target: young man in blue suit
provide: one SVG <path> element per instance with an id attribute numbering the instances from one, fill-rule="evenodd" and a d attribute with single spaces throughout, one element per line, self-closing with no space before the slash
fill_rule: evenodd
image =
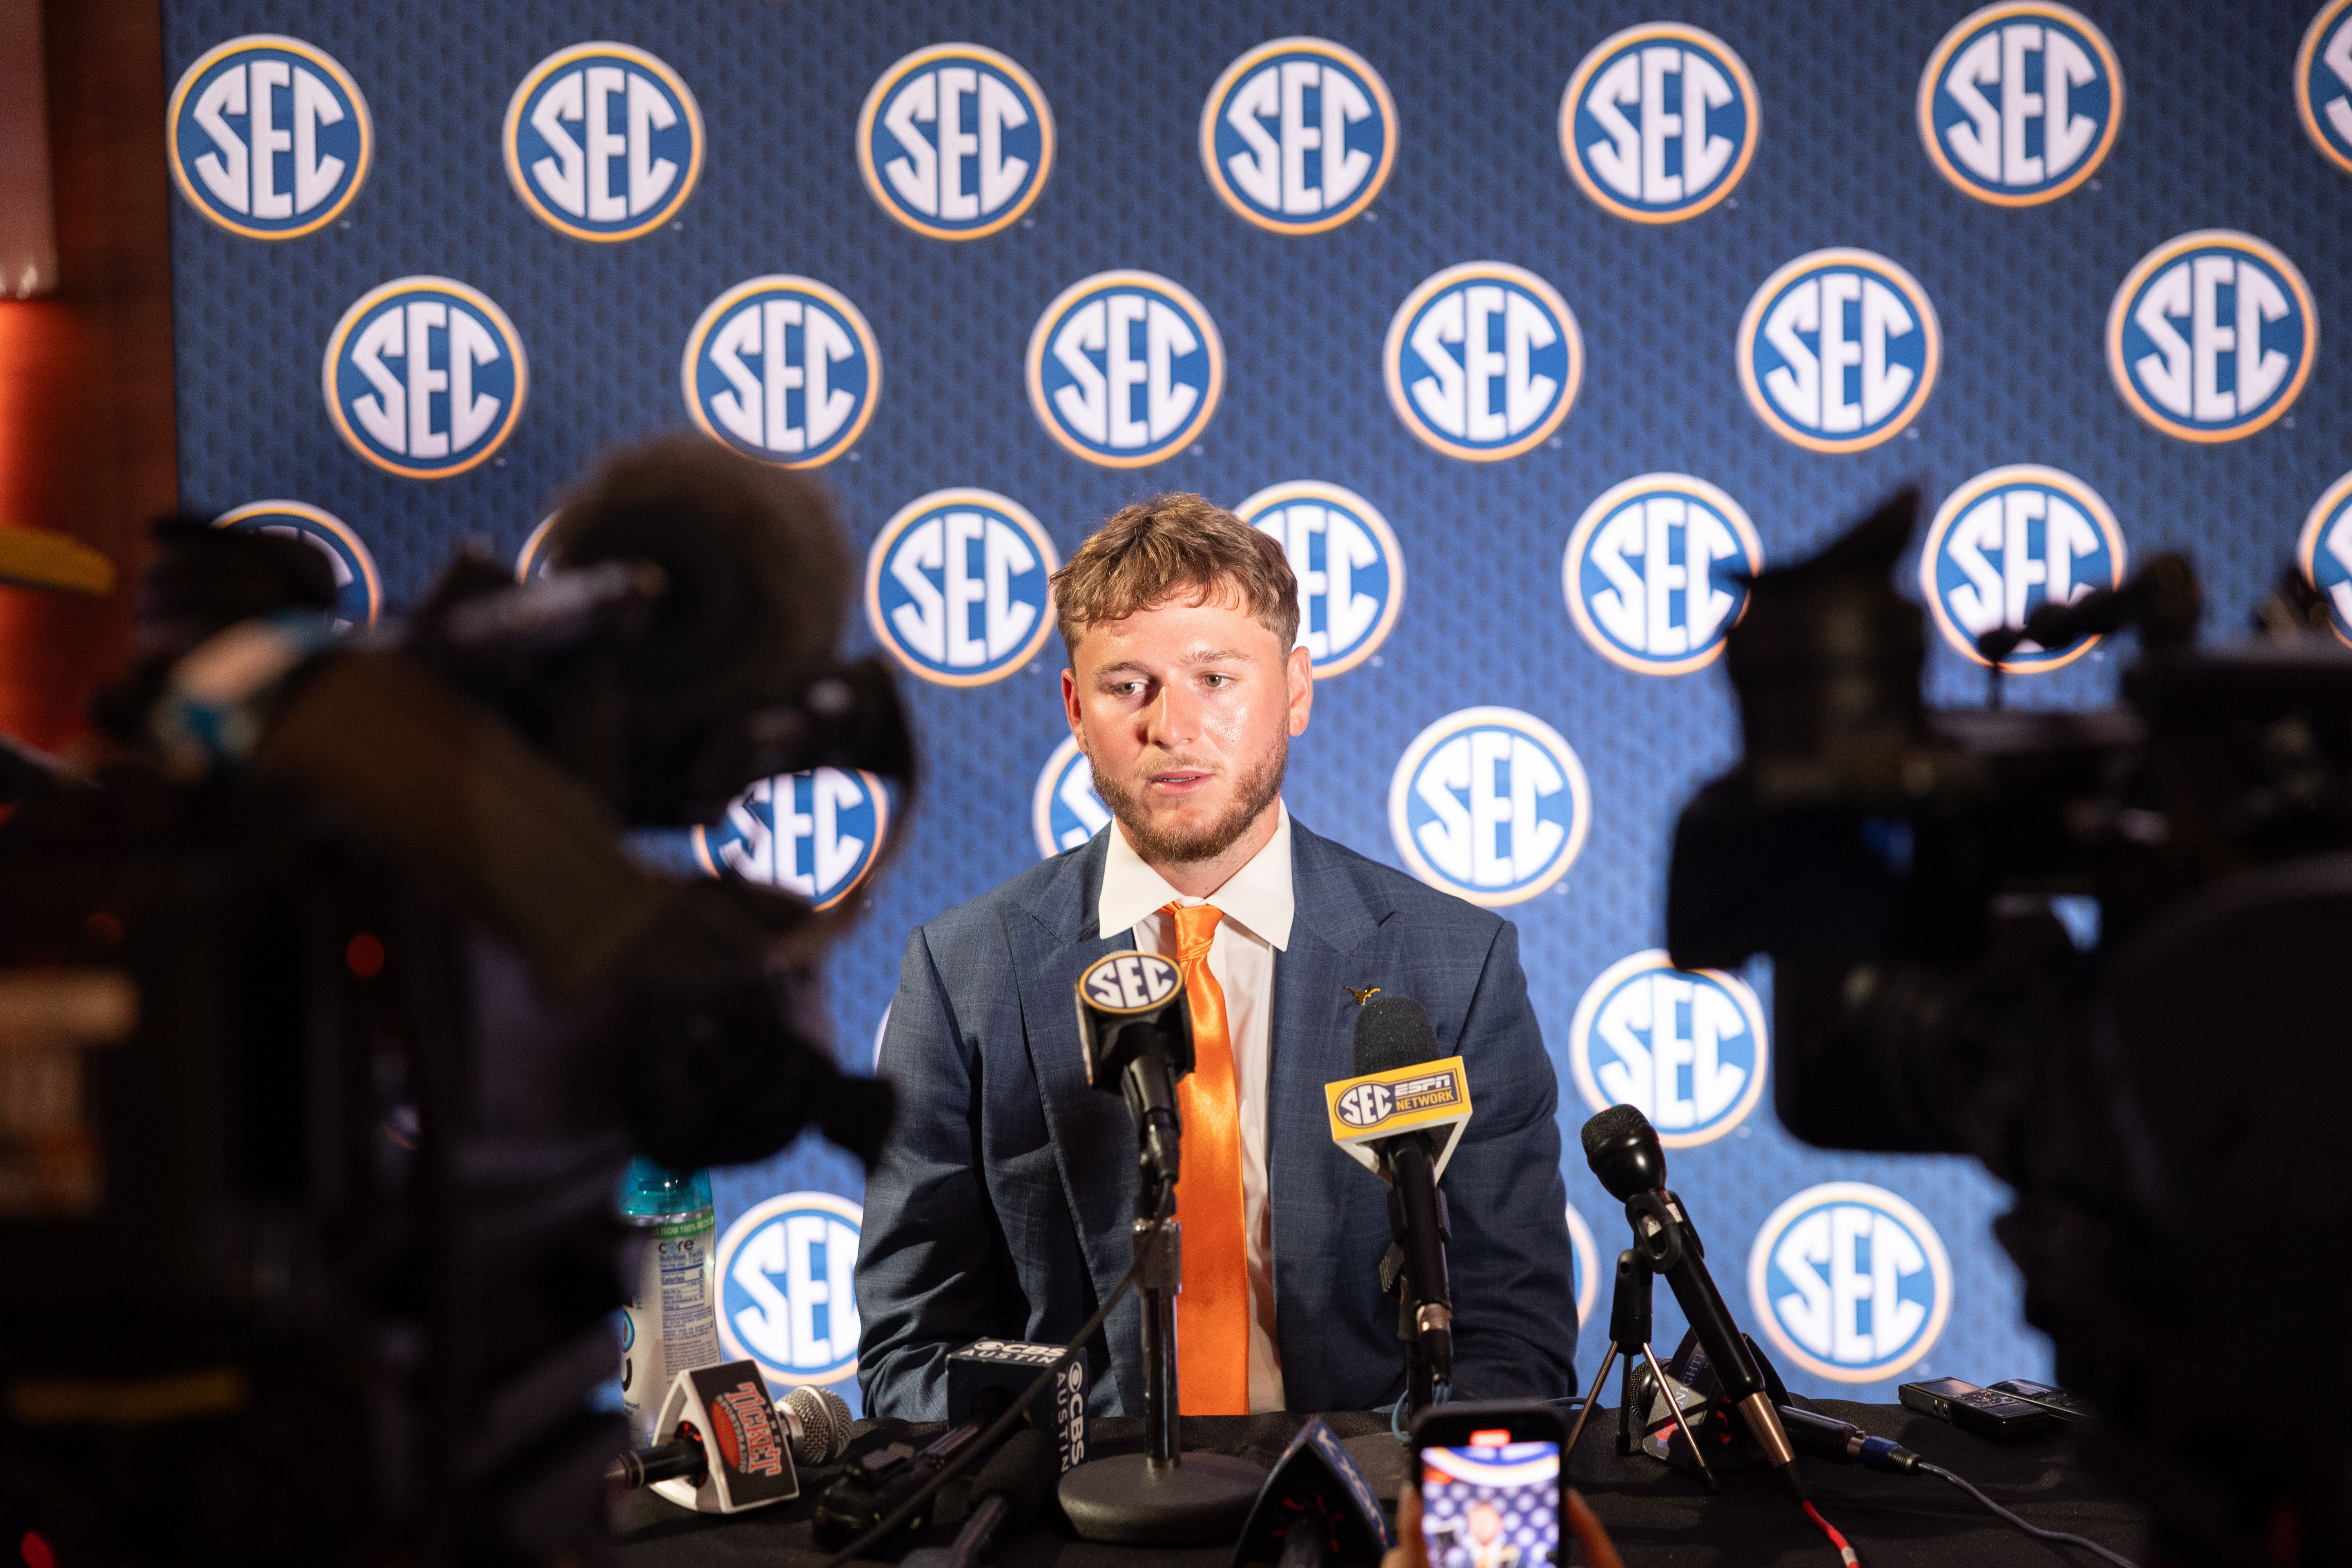
<path id="1" fill-rule="evenodd" d="M 1307 730 L 1314 693 L 1295 579 L 1278 542 L 1196 496 L 1171 492 L 1122 510 L 1055 576 L 1066 714 L 1115 826 L 911 934 L 880 1060 L 900 1094 L 899 1120 L 868 1184 L 856 1290 L 863 1320 L 859 1374 L 870 1414 L 944 1419 L 948 1352 L 981 1336 L 1056 1342 L 1071 1336 L 1129 1268 L 1138 1136 L 1121 1098 L 1089 1088 L 1075 1016 L 1074 982 L 1100 955 L 1129 947 L 1168 953 L 1185 971 L 1200 1062 L 1181 1086 L 1184 1289 L 1178 1303 L 1179 1387 L 1187 1415 L 1367 1408 L 1393 1402 L 1404 1384 L 1395 1299 L 1381 1294 L 1377 1268 L 1390 1241 L 1384 1185 L 1330 1142 L 1323 1085 L 1351 1075 L 1359 993 L 1415 998 L 1432 1019 L 1442 1053 L 1463 1056 L 1476 1111 L 1448 1166 L 1456 1398 L 1552 1397 L 1573 1393 L 1577 1321 L 1556 1120 L 1557 1081 L 1527 994 L 1512 924 L 1316 836 L 1286 815 L 1280 795 L 1290 738 Z M 1130 1297 L 1089 1352 L 1095 1413 L 1141 1411 L 1140 1308 Z"/>

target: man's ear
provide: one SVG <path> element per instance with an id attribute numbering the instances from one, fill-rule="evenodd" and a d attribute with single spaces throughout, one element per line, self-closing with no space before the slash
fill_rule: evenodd
<path id="1" fill-rule="evenodd" d="M 1078 695 L 1076 673 L 1073 668 L 1066 666 L 1061 670 L 1061 686 L 1066 718 L 1074 736 L 1081 736 L 1081 709 Z"/>
<path id="2" fill-rule="evenodd" d="M 1291 649 L 1286 662 L 1289 712 L 1288 733 L 1294 737 L 1302 734 L 1307 726 L 1311 712 L 1314 684 L 1311 657 L 1307 647 L 1300 644 Z"/>

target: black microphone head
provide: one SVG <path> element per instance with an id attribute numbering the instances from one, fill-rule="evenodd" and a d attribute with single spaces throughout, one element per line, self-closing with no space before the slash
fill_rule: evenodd
<path id="1" fill-rule="evenodd" d="M 1410 997 L 1382 995 L 1372 998 L 1360 1008 L 1353 1033 L 1354 1076 L 1363 1077 L 1444 1058 L 1430 1020 L 1421 1005 Z"/>
<path id="2" fill-rule="evenodd" d="M 1665 1161 L 1658 1136 L 1641 1110 L 1634 1106 L 1622 1104 L 1609 1108 L 1589 1120 L 1581 1131 L 1581 1140 L 1590 1168 L 1609 1192 L 1622 1201 L 1639 1193 L 1664 1189 L 1666 1177 Z"/>
<path id="3" fill-rule="evenodd" d="M 1032 1426 L 1017 1428 L 982 1468 L 971 1484 L 971 1494 L 975 1500 L 991 1493 L 1004 1495 L 1011 1509 L 1004 1529 L 1016 1529 L 1033 1520 L 1060 1477 L 1059 1450 L 1054 1436 Z"/>

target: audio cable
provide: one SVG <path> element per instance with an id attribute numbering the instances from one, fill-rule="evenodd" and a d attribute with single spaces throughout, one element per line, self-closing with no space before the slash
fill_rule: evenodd
<path id="1" fill-rule="evenodd" d="M 1827 1521 L 1810 1499 L 1801 1501 L 1801 1506 L 1803 1511 L 1839 1552 L 1843 1568 L 1860 1568 L 1860 1559 L 1854 1549 L 1842 1533 Z"/>
<path id="2" fill-rule="evenodd" d="M 931 1478 L 872 1528 L 826 1560 L 821 1568 L 842 1568 L 887 1538 L 924 1506 L 950 1481 L 993 1447 L 1085 1347 L 1136 1283 L 1151 1254 L 1151 1247 L 1173 1210 L 1173 1189 L 1164 1196 L 1160 1212 L 1135 1247 L 1136 1259 L 1128 1272 L 1062 1351 L 971 1445 L 945 1464 Z"/>
<path id="3" fill-rule="evenodd" d="M 2080 1535 L 2048 1530 L 2035 1525 L 1996 1502 L 1967 1479 L 1937 1465 L 1922 1461 L 1917 1468 L 1920 1472 L 1935 1476 L 1965 1491 L 1986 1509 L 2014 1527 L 2038 1539 L 2084 1549 L 2119 1568 L 2138 1568 L 2129 1559 Z"/>

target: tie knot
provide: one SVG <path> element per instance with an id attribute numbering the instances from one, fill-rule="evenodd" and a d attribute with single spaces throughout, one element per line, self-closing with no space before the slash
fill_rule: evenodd
<path id="1" fill-rule="evenodd" d="M 1172 901 L 1161 911 L 1171 916 L 1176 934 L 1180 963 L 1203 958 L 1211 948 L 1215 930 L 1222 917 L 1222 911 L 1211 905 L 1186 906 Z"/>

